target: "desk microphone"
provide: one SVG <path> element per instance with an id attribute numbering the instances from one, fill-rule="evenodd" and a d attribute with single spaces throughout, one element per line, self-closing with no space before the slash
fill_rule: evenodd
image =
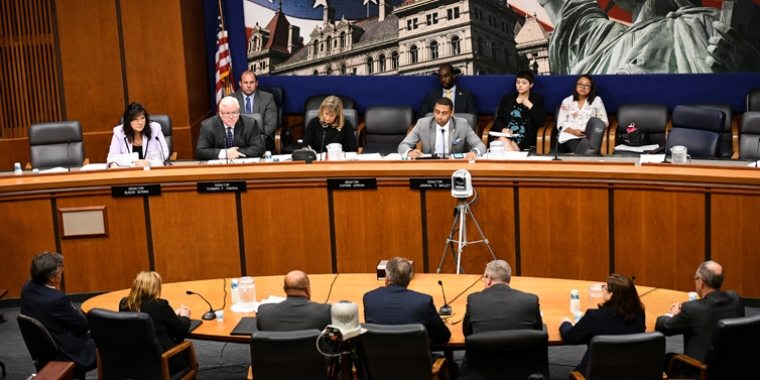
<path id="1" fill-rule="evenodd" d="M 439 310 L 439 314 L 441 315 L 445 315 L 447 316 L 452 314 L 452 309 L 450 305 L 448 305 L 445 294 L 444 288 L 440 279 L 438 283 L 441 287 L 444 300 L 444 304 Z"/>
<path id="2" fill-rule="evenodd" d="M 164 166 L 171 165 L 165 158 L 162 147 L 159 140 L 158 136 L 155 136 L 155 140 L 157 143 L 159 149 L 160 155 L 162 159 L 162 162 Z"/>
<path id="3" fill-rule="evenodd" d="M 322 139 L 319 154 L 322 155 L 323 153 L 324 145 L 326 134 L 326 130 L 324 130 L 322 135 Z M 325 156 L 321 156 L 321 161 L 324 161 L 326 157 L 326 153 Z"/>
<path id="4" fill-rule="evenodd" d="M 213 308 L 208 300 L 199 293 L 194 292 L 189 290 L 185 292 L 187 293 L 185 294 L 192 295 L 197 295 L 199 296 L 206 302 L 210 309 L 209 311 L 203 314 L 202 319 L 205 320 L 212 320 L 215 318 L 215 314 Z"/>

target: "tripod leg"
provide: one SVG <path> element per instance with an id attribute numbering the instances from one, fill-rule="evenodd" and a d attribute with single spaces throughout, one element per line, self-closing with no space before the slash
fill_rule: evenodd
<path id="1" fill-rule="evenodd" d="M 466 223 L 466 219 L 467 209 L 470 207 L 465 203 L 460 203 L 457 207 L 459 211 L 459 232 L 458 251 L 456 259 L 457 270 L 456 274 L 460 274 L 460 269 L 463 274 L 464 272 L 461 266 L 461 260 L 462 252 L 464 248 L 467 244 Z"/>
<path id="2" fill-rule="evenodd" d="M 461 217 L 461 213 L 457 211 L 457 214 L 454 219 L 450 232 L 446 241 L 446 245 L 438 268 L 436 273 L 441 273 L 442 267 L 447 253 L 451 244 L 452 240 L 458 221 Z M 454 255 L 452 248 L 452 255 Z M 455 261 L 457 259 L 454 257 Z"/>
<path id="3" fill-rule="evenodd" d="M 470 215 L 483 241 L 488 248 L 494 260 L 497 260 L 496 256 L 491 248 L 488 240 L 484 235 L 475 217 L 475 216 L 470 208 L 469 203 L 467 206 L 466 204 L 467 211 Z"/>

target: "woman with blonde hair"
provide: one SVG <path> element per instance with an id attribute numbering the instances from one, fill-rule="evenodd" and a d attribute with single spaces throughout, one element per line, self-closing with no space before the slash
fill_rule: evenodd
<path id="1" fill-rule="evenodd" d="M 182 342 L 189 329 L 191 311 L 185 304 L 173 311 L 167 300 L 160 298 L 162 280 L 160 275 L 153 271 L 140 271 L 134 280 L 129 296 L 122 299 L 119 304 L 119 311 L 127 311 L 147 313 L 151 318 L 155 327 L 156 337 L 165 352 Z M 188 358 L 184 355 L 175 355 L 169 359 L 171 373 L 189 366 Z"/>
<path id="2" fill-rule="evenodd" d="M 336 96 L 328 96 L 321 104 L 316 117 L 309 121 L 306 127 L 303 144 L 310 147 L 319 153 L 321 153 L 326 150 L 326 146 L 332 143 L 337 143 L 341 144 L 344 152 L 358 152 L 358 142 L 355 133 L 355 127 L 349 121 L 344 119 L 342 100 Z"/>

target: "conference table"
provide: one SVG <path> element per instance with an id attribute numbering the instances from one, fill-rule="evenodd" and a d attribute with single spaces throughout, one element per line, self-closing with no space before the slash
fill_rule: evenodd
<path id="1" fill-rule="evenodd" d="M 161 298 L 167 299 L 174 309 L 186 304 L 192 311 L 192 319 L 198 319 L 209 307 L 198 295 L 189 295 L 185 292 L 190 290 L 201 294 L 208 299 L 214 309 L 224 309 L 224 322 L 214 320 L 205 321 L 188 335 L 194 339 L 248 343 L 251 336 L 229 335 L 243 317 L 253 317 L 255 313 L 237 313 L 231 311 L 231 296 L 228 291 L 225 299 L 224 290 L 229 288 L 230 279 L 213 279 L 162 284 Z M 563 344 L 559 331 L 561 317 L 573 318 L 569 308 L 571 290 L 579 289 L 582 311 L 595 305 L 589 305 L 588 286 L 598 282 L 588 281 L 514 276 L 510 284 L 513 288 L 538 295 L 541 309 L 551 345 Z M 464 348 L 464 337 L 462 329 L 462 321 L 465 315 L 468 294 L 484 290 L 482 275 L 467 275 L 416 273 L 408 288 L 432 296 L 437 308 L 443 305 L 443 294 L 437 282 L 441 279 L 446 291 L 446 296 L 453 311 L 451 317 L 443 317 L 452 334 L 449 342 L 440 348 Z M 345 300 L 358 304 L 361 323 L 364 322 L 362 296 L 368 291 L 385 285 L 383 281 L 378 281 L 374 273 L 336 274 L 310 274 L 311 301 L 335 303 Z M 646 309 L 647 331 L 653 331 L 657 316 L 665 314 L 672 303 L 688 301 L 688 294 L 684 292 L 645 286 L 636 286 Z M 257 301 L 273 296 L 284 297 L 283 284 L 284 276 L 255 276 Z M 94 308 L 101 308 L 116 311 L 120 300 L 128 295 L 129 288 L 96 296 L 84 302 L 81 309 L 86 312 Z M 607 279 L 602 277 L 601 284 Z"/>

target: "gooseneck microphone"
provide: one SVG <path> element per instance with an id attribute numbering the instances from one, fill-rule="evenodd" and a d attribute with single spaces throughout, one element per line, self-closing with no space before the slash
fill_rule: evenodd
<path id="1" fill-rule="evenodd" d="M 556 136 L 555 147 L 554 149 L 555 153 L 554 158 L 551 160 L 554 161 L 561 161 L 561 160 L 558 156 L 558 150 L 560 131 L 558 127 L 558 132 Z"/>
<path id="2" fill-rule="evenodd" d="M 213 308 L 208 300 L 199 293 L 198 293 L 188 290 L 185 294 L 192 295 L 197 295 L 203 299 L 207 304 L 209 307 L 209 311 L 203 314 L 202 319 L 205 320 L 212 320 L 215 318 L 215 314 Z"/>
<path id="3" fill-rule="evenodd" d="M 168 165 L 171 163 L 168 163 L 168 159 L 166 159 L 163 153 L 163 149 L 162 147 L 159 139 L 158 136 L 155 136 L 155 140 L 158 146 L 163 165 L 167 166 Z"/>
<path id="4" fill-rule="evenodd" d="M 439 280 L 438 283 L 441 287 L 444 300 L 444 304 L 439 310 L 439 314 L 441 315 L 445 315 L 447 316 L 452 314 L 452 309 L 450 305 L 447 302 L 443 285 L 441 280 Z"/>
<path id="5" fill-rule="evenodd" d="M 326 134 L 326 130 L 324 130 L 322 135 L 322 139 L 319 153 L 321 158 L 321 161 L 324 161 L 326 157 L 326 153 L 323 152 Z"/>

